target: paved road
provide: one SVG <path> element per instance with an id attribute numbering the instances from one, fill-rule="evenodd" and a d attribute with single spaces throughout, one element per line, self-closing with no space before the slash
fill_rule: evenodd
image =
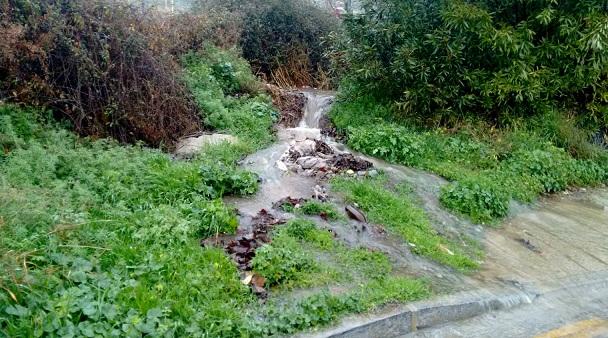
<path id="1" fill-rule="evenodd" d="M 476 278 L 483 283 L 500 283 L 514 286 L 540 295 L 530 304 L 503 311 L 495 312 L 440 327 L 414 332 L 406 337 L 584 337 L 608 337 L 608 190 L 599 190 L 571 195 L 559 195 L 546 200 L 538 207 L 522 212 L 506 222 L 498 229 L 489 232 L 486 241 L 487 256 L 486 261 Z"/>
<path id="2" fill-rule="evenodd" d="M 591 338 L 608 337 L 608 273 L 595 273 L 592 275 L 581 276 L 567 287 L 561 286 L 556 289 L 547 291 L 539 296 L 530 304 L 517 307 L 509 310 L 494 312 L 462 321 L 450 323 L 446 325 L 416 332 L 403 336 L 404 337 L 444 338 L 461 337 L 491 337 L 495 338 L 506 337 L 533 337 L 544 338 L 587 337 Z"/>

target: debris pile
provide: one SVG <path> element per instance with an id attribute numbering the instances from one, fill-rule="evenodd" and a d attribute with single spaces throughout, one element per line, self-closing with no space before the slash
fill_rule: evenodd
<path id="1" fill-rule="evenodd" d="M 339 173 L 345 173 L 353 175 L 365 176 L 368 175 L 373 176 L 377 174 L 377 171 L 371 170 L 374 165 L 370 162 L 348 153 L 341 153 L 336 151 L 329 145 L 321 140 L 311 139 L 308 138 L 301 141 L 292 141 L 289 148 L 277 162 L 276 165 L 280 170 L 294 172 L 306 176 L 315 177 L 318 179 L 327 179 Z"/>
<path id="2" fill-rule="evenodd" d="M 252 260 L 255 256 L 255 251 L 262 246 L 271 242 L 270 232 L 275 225 L 286 223 L 285 220 L 275 217 L 263 208 L 256 216 L 252 218 L 250 226 L 246 227 L 240 226 L 235 236 L 215 236 L 201 241 L 202 247 L 217 246 L 221 246 L 230 256 L 236 263 L 239 270 L 244 271 L 243 283 L 250 286 L 255 294 L 261 297 L 266 297 L 266 291 L 264 288 L 264 278 L 251 272 L 252 268 Z"/>

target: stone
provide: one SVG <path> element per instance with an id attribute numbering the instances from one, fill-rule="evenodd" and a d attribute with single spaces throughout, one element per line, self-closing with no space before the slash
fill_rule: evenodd
<path id="1" fill-rule="evenodd" d="M 285 171 L 285 172 L 289 170 L 287 166 L 284 162 L 279 160 L 280 161 L 276 161 L 276 165 L 279 170 L 284 171 Z"/>
<path id="2" fill-rule="evenodd" d="M 306 157 L 301 157 L 297 159 L 296 163 L 302 167 L 304 169 L 309 169 L 323 167 L 327 166 L 327 165 L 325 160 L 317 157 L 309 156 L 304 156 Z"/>
<path id="3" fill-rule="evenodd" d="M 234 136 L 226 134 L 218 134 L 206 134 L 196 137 L 190 137 L 182 139 L 178 143 L 175 151 L 175 155 L 180 158 L 190 158 L 196 155 L 202 151 L 206 146 L 211 145 L 215 145 L 220 144 L 226 142 L 232 144 L 238 143 L 238 139 Z"/>
<path id="4" fill-rule="evenodd" d="M 292 150 L 297 152 L 302 156 L 308 156 L 315 155 L 316 153 L 316 144 L 314 140 L 306 139 L 306 140 L 299 142 L 297 142 L 293 145 Z"/>
<path id="5" fill-rule="evenodd" d="M 369 171 L 368 174 L 370 177 L 374 177 L 378 176 L 378 171 L 374 169 L 373 169 Z"/>
<path id="6" fill-rule="evenodd" d="M 367 222 L 367 219 L 363 212 L 359 210 L 355 207 L 351 205 L 346 205 L 345 210 L 349 217 L 360 222 L 365 223 Z"/>

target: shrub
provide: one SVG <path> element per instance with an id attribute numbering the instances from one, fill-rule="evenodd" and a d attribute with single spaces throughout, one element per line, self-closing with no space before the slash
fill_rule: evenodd
<path id="1" fill-rule="evenodd" d="M 440 197 L 443 204 L 449 208 L 470 216 L 473 220 L 483 222 L 488 222 L 494 219 L 503 217 L 507 215 L 510 200 L 510 196 L 506 193 L 491 180 L 480 178 L 467 179 L 469 180 L 460 181 L 448 185 L 443 188 Z"/>
<path id="2" fill-rule="evenodd" d="M 253 66 L 279 85 L 300 87 L 305 85 L 318 87 L 327 86 L 325 75 L 328 71 L 328 62 L 324 55 L 325 47 L 321 40 L 337 27 L 337 20 L 324 10 L 307 0 L 271 0 L 269 1 L 255 1 L 252 5 L 240 8 L 244 11 L 243 18 L 243 30 L 240 42 L 244 57 L 251 62 Z"/>
<path id="3" fill-rule="evenodd" d="M 206 163 L 201 165 L 201 174 L 204 184 L 210 187 L 209 195 L 215 197 L 219 197 L 225 195 L 250 195 L 256 193 L 258 186 L 258 177 L 253 173 L 229 167 L 221 163 Z"/>
<path id="4" fill-rule="evenodd" d="M 605 27 L 608 17 L 603 3 L 598 1 L 558 2 L 538 0 L 524 2 L 516 0 L 505 1 L 363 0 L 364 13 L 348 16 L 344 21 L 344 34 L 334 34 L 332 54 L 335 66 L 358 91 L 397 103 L 400 108 L 399 113 L 426 118 L 459 119 L 465 116 L 481 116 L 491 120 L 509 115 L 527 116 L 543 112 L 552 107 L 561 108 L 566 107 L 601 125 L 606 125 L 606 103 L 608 64 L 608 37 Z"/>
<path id="5" fill-rule="evenodd" d="M 111 136 L 121 141 L 131 141 L 142 140 L 151 145 L 170 145 L 179 137 L 197 131 L 201 126 L 195 106 L 179 76 L 179 70 L 173 57 L 167 53 L 154 49 L 145 31 L 149 22 L 130 5 L 100 1 L 89 2 L 77 1 L 68 2 L 56 0 L 33 4 L 29 1 L 4 0 L 0 5 L 2 9 L 0 32 L 6 38 L 0 51 L 0 91 L 7 93 L 10 99 L 35 105 L 43 105 L 52 108 L 57 117 L 66 118 L 80 134 L 102 137 Z"/>
<path id="6" fill-rule="evenodd" d="M 183 59 L 185 70 L 184 77 L 189 88 L 192 92 L 196 102 L 205 115 L 205 123 L 217 130 L 237 135 L 251 151 L 259 148 L 269 143 L 273 138 L 271 129 L 272 125 L 278 118 L 278 114 L 272 107 L 271 99 L 261 92 L 261 85 L 252 73 L 250 68 L 246 61 L 236 55 L 234 50 L 228 51 L 223 51 L 211 46 L 207 46 L 197 53 L 189 53 Z"/>

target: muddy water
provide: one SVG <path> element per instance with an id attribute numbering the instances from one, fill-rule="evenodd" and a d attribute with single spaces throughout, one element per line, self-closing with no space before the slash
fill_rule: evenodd
<path id="1" fill-rule="evenodd" d="M 261 179 L 259 191 L 255 196 L 244 198 L 227 198 L 226 202 L 233 205 L 239 210 L 243 225 L 261 209 L 270 210 L 275 202 L 286 197 L 311 198 L 315 185 L 327 187 L 327 182 L 319 182 L 314 178 L 280 170 L 276 163 L 294 140 L 301 140 L 308 137 L 320 137 L 319 122 L 331 107 L 335 96 L 332 92 L 303 91 L 307 100 L 302 119 L 296 128 L 282 128 L 277 132 L 278 139 L 275 145 L 251 155 L 244 160 L 244 168 L 258 174 Z M 451 289 L 464 289 L 470 283 L 468 278 L 452 272 L 448 269 L 411 253 L 402 239 L 387 233 L 381 229 L 369 224 L 364 228 L 355 221 L 328 223 L 319 219 L 320 226 L 333 230 L 340 239 L 354 246 L 362 246 L 382 251 L 388 254 L 392 259 L 395 269 L 407 274 L 420 275 L 430 275 L 439 280 L 438 284 Z M 474 225 L 447 212 L 440 207 L 438 198 L 441 185 L 446 183 L 442 178 L 420 171 L 387 163 L 378 159 L 368 157 L 350 150 L 343 144 L 329 137 L 321 137 L 338 153 L 352 153 L 373 163 L 376 168 L 384 172 L 395 182 L 408 182 L 413 188 L 416 195 L 427 212 L 434 226 L 445 235 L 458 239 L 464 234 L 471 238 L 480 239 L 482 235 L 481 227 Z M 332 199 L 335 204 L 343 206 L 340 200 Z"/>
<path id="2" fill-rule="evenodd" d="M 364 232 L 356 222 L 331 224 L 318 220 L 321 225 L 331 229 L 343 240 L 354 245 L 360 245 L 380 250 L 389 254 L 398 270 L 413 274 L 431 276 L 441 285 L 449 285 L 453 289 L 468 289 L 481 286 L 510 286 L 531 283 L 535 285 L 560 278 L 608 269 L 608 190 L 598 190 L 553 196 L 531 206 L 516 206 L 512 216 L 495 230 L 487 230 L 447 211 L 439 204 L 439 191 L 446 181 L 438 176 L 418 170 L 392 164 L 351 151 L 343 144 L 330 138 L 323 138 L 336 152 L 349 152 L 362 157 L 373 163 L 375 167 L 385 172 L 390 179 L 396 182 L 408 182 L 420 204 L 426 211 L 434 227 L 442 234 L 456 240 L 468 238 L 482 242 L 487 254 L 480 272 L 473 276 L 463 276 L 418 256 L 411 254 L 402 240 L 371 226 Z M 259 191 L 255 196 L 246 198 L 227 198 L 227 202 L 238 208 L 244 221 L 262 209 L 270 210 L 273 203 L 285 197 L 310 198 L 316 185 L 328 185 L 313 178 L 280 170 L 276 163 L 294 140 L 319 135 L 319 121 L 330 108 L 334 98 L 332 93 L 324 92 L 304 91 L 307 101 L 302 119 L 297 128 L 279 130 L 277 143 L 248 157 L 243 164 L 245 168 L 258 174 L 262 180 Z M 341 205 L 339 200 L 334 200 L 336 204 Z"/>

